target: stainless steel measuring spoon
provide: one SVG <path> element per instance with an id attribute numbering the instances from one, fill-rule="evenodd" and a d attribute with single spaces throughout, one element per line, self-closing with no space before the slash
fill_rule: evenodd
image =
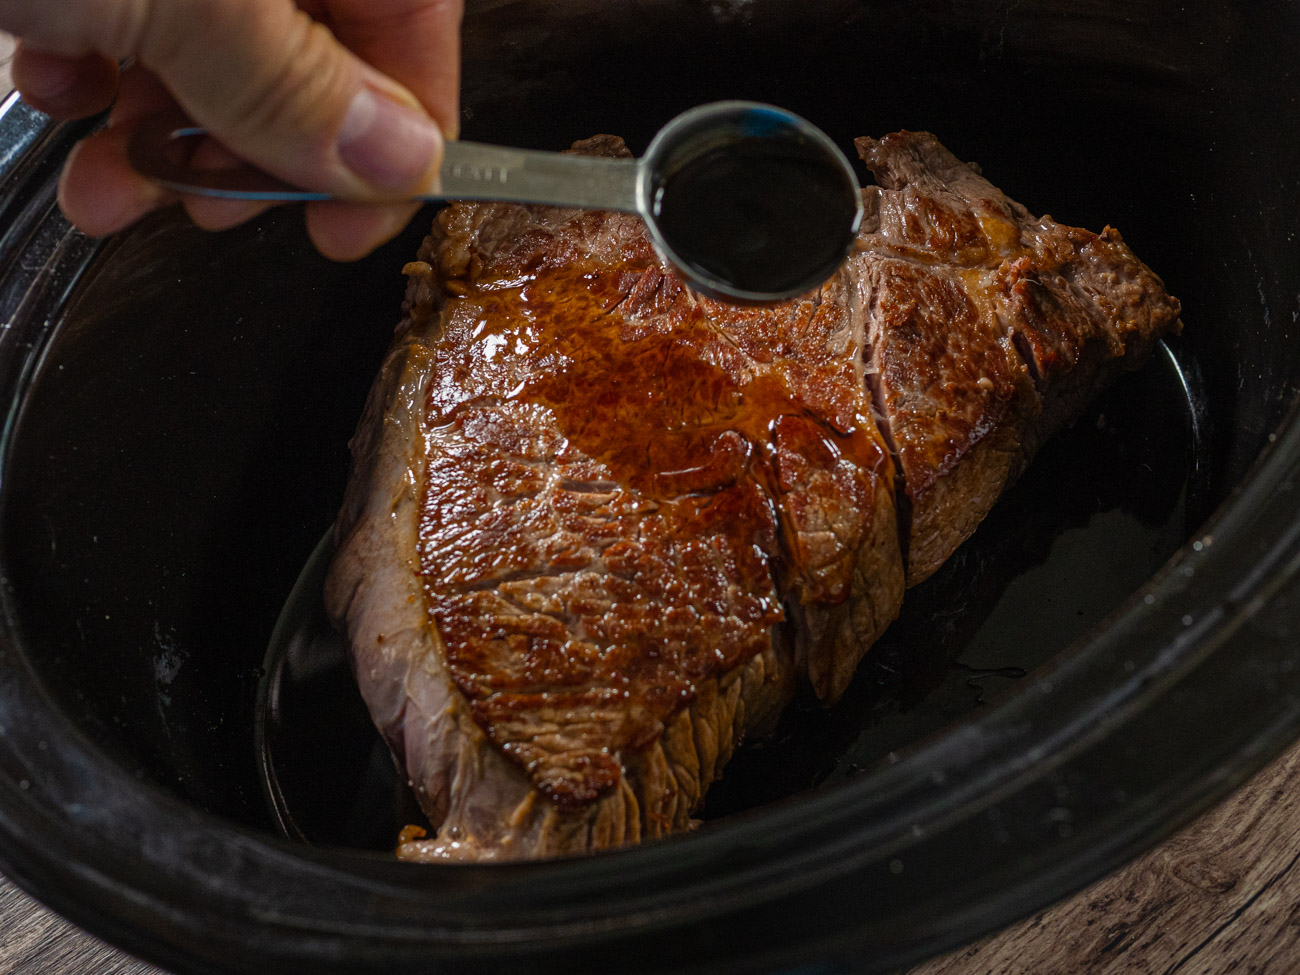
<path id="1" fill-rule="evenodd" d="M 449 142 L 434 186 L 417 198 L 427 200 L 489 200 L 615 210 L 641 215 L 660 254 L 699 292 L 733 301 L 761 303 L 788 299 L 817 287 L 833 273 L 850 251 L 862 217 L 861 195 L 852 166 L 830 138 L 806 120 L 786 110 L 754 102 L 726 101 L 699 106 L 676 117 L 658 132 L 641 159 L 617 159 L 511 148 L 470 142 Z M 177 141 L 204 135 L 206 131 L 174 116 L 159 115 L 140 123 L 127 149 L 132 165 L 142 174 L 177 192 L 278 202 L 331 199 L 330 194 L 298 189 L 253 169 L 206 171 L 190 168 L 175 152 Z"/>

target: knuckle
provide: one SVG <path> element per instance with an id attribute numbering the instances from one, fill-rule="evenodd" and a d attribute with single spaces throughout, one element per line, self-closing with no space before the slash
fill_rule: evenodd
<path id="1" fill-rule="evenodd" d="M 241 107 L 244 124 L 256 129 L 318 129 L 329 124 L 341 111 L 350 83 L 347 61 L 327 28 L 299 12 L 289 43 L 282 46 L 283 55 L 278 61 L 268 64 L 262 77 L 249 80 Z"/>

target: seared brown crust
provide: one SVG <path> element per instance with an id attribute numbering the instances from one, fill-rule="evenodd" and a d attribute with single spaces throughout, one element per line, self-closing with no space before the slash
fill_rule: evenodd
<path id="1" fill-rule="evenodd" d="M 837 667 L 819 650 L 816 682 L 827 694 L 841 690 L 864 645 L 895 615 L 901 590 L 889 453 L 877 437 L 838 279 L 813 296 L 771 308 L 739 310 L 692 295 L 657 263 L 641 222 L 624 215 L 462 205 L 443 212 L 435 239 L 442 325 L 430 344 L 437 376 L 426 403 L 427 480 L 419 533 L 427 603 L 444 641 L 451 674 L 490 740 L 555 804 L 576 810 L 617 785 L 626 762 L 662 737 L 665 725 L 709 683 L 771 647 L 786 597 L 816 608 L 846 603 L 864 547 L 889 569 L 858 572 L 857 589 L 874 594 L 878 611 L 855 617 L 850 661 Z M 497 247 L 483 245 L 486 222 L 512 228 Z"/>
<path id="2" fill-rule="evenodd" d="M 859 252 L 818 292 L 769 308 L 737 308 L 694 296 L 660 263 L 636 217 L 508 205 L 454 205 L 443 211 L 410 274 L 407 314 L 353 445 L 357 469 L 335 531 L 340 548 L 325 592 L 329 613 L 347 627 L 362 692 L 439 835 L 403 843 L 399 855 L 414 859 L 558 856 L 630 843 L 682 830 L 740 739 L 768 727 L 803 676 L 827 702 L 842 694 L 860 658 L 898 612 L 904 584 L 927 576 L 970 533 L 1039 445 L 1119 369 L 1136 367 L 1159 335 L 1177 326 L 1178 305 L 1110 229 L 1099 236 L 1032 217 L 922 132 L 858 142 L 880 185 L 867 188 Z M 621 140 L 598 136 L 577 149 L 625 155 Z"/>
<path id="3" fill-rule="evenodd" d="M 858 151 L 880 184 L 864 191 L 866 214 L 858 252 L 849 260 L 866 317 L 870 368 L 885 426 L 896 450 L 911 514 L 908 550 L 908 584 L 914 584 L 932 573 L 975 527 L 1043 441 L 1123 368 L 1139 368 L 1157 337 L 1179 327 L 1179 304 L 1109 227 L 1101 235 L 1035 217 L 954 156 L 929 133 L 899 132 L 880 139 L 858 138 Z"/>
<path id="4" fill-rule="evenodd" d="M 701 683 L 692 703 L 671 718 L 659 740 L 640 752 L 628 755 L 624 772 L 615 788 L 585 806 L 567 809 L 545 799 L 513 765 L 471 733 L 465 739 L 456 773 L 447 780 L 451 797 L 446 812 L 433 820 L 440 825 L 436 837 L 404 841 L 396 851 L 402 859 L 424 861 L 535 858 L 579 854 L 653 839 L 689 829 L 693 824 L 691 817 L 710 784 L 719 777 L 743 731 L 770 725 L 788 698 L 794 670 L 791 661 L 776 651 L 765 651 L 718 680 Z"/>
<path id="5" fill-rule="evenodd" d="M 417 313 L 407 319 L 375 385 L 353 446 L 356 470 L 336 526 L 337 553 L 325 589 L 326 608 L 347 630 L 359 684 L 376 722 L 403 767 L 424 810 L 440 828 L 436 839 L 405 841 L 397 852 L 407 859 L 482 859 L 558 856 L 625 844 L 689 828 L 691 813 L 744 731 L 770 725 L 789 695 L 794 669 L 789 653 L 771 647 L 719 679 L 700 684 L 690 705 L 673 717 L 659 740 L 631 757 L 617 788 L 582 808 L 566 811 L 542 798 L 525 777 L 488 742 L 450 676 L 440 631 L 430 624 L 419 578 L 416 524 L 425 455 L 422 408 L 435 378 L 428 344 L 430 320 Z M 426 263 L 411 264 L 410 312 L 437 300 Z"/>

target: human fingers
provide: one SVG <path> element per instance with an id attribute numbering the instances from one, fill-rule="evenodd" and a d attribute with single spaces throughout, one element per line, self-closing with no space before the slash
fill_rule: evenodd
<path id="1" fill-rule="evenodd" d="M 62 119 L 82 118 L 102 112 L 112 103 L 117 89 L 118 68 L 113 60 L 95 52 L 72 56 L 45 51 L 21 41 L 16 47 L 11 67 L 13 84 L 27 102 L 38 110 Z"/>
<path id="2" fill-rule="evenodd" d="M 274 204 L 264 201 L 233 199 L 199 195 L 183 195 L 182 201 L 187 212 L 193 222 L 201 228 L 214 231 L 227 229 L 243 223 L 270 208 Z M 200 171 L 244 168 L 247 164 L 211 139 L 204 139 L 196 148 L 189 161 L 189 166 Z"/>
<path id="3" fill-rule="evenodd" d="M 90 49 L 115 58 L 132 54 L 159 76 L 181 107 L 238 156 L 293 183 L 355 199 L 390 199 L 423 189 L 435 175 L 442 151 L 442 133 L 412 93 L 355 55 L 290 0 L 49 0 L 0 0 L 0 24 L 35 46 L 54 53 L 78 57 Z"/>
<path id="4" fill-rule="evenodd" d="M 128 123 L 177 107 L 175 101 L 157 76 L 137 63 L 123 72 L 119 95 L 109 115 L 110 126 Z M 187 212 L 196 225 L 209 230 L 224 230 L 244 222 L 267 209 L 271 205 L 263 202 L 226 199 L 193 195 L 181 198 Z M 198 170 L 235 168 L 248 165 L 210 138 L 205 138 L 199 143 L 189 160 L 189 164 Z"/>
<path id="5" fill-rule="evenodd" d="M 363 257 L 401 232 L 421 205 L 417 202 L 389 204 L 357 204 L 338 201 L 308 203 L 306 210 L 307 229 L 314 246 L 325 256 L 336 261 L 352 261 Z"/>
<path id="6" fill-rule="evenodd" d="M 401 83 L 414 94 L 437 122 L 447 138 L 455 138 L 459 128 L 460 41 L 463 0 L 318 0 L 323 19 L 342 42 L 366 61 Z"/>
<path id="7" fill-rule="evenodd" d="M 303 0 L 303 6 L 329 27 L 338 39 L 363 59 L 401 83 L 417 97 L 448 138 L 455 138 L 459 127 L 460 31 L 464 0 Z M 419 204 L 368 209 L 346 204 L 311 204 L 307 209 L 307 229 L 319 251 L 337 260 L 357 259 L 401 232 Z"/>
<path id="8" fill-rule="evenodd" d="M 178 109 L 174 99 L 158 77 L 138 62 L 122 71 L 117 98 L 109 112 L 108 121 L 109 126 L 140 119 L 165 111 Z"/>
<path id="9" fill-rule="evenodd" d="M 59 201 L 64 214 L 73 224 L 93 237 L 119 231 L 152 209 L 174 201 L 177 196 L 161 189 L 133 169 L 126 160 L 127 141 L 136 121 L 144 117 L 177 106 L 158 78 L 136 63 L 122 72 L 118 88 L 118 96 L 109 113 L 107 129 L 94 133 L 75 148 L 66 161 L 60 181 Z"/>
<path id="10" fill-rule="evenodd" d="M 126 162 L 126 144 L 135 126 L 133 121 L 96 132 L 76 145 L 66 161 L 59 183 L 58 195 L 60 207 L 70 222 L 91 236 L 104 236 L 126 227 L 150 211 L 174 200 L 174 195 L 138 175 Z"/>

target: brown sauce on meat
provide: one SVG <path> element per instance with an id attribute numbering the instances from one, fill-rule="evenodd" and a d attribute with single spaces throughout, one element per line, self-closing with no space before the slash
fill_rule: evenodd
<path id="1" fill-rule="evenodd" d="M 843 354 L 824 362 L 775 353 L 815 316 L 816 302 L 747 313 L 739 328 L 719 326 L 704 303 L 655 266 L 631 264 L 599 273 L 572 265 L 456 284 L 434 352 L 436 380 L 429 393 L 429 436 L 442 445 L 430 465 L 428 495 L 420 530 L 426 591 L 454 678 L 494 743 L 532 774 L 540 789 L 562 805 L 588 802 L 619 779 L 618 753 L 656 741 L 666 720 L 694 698 L 697 683 L 717 678 L 769 647 L 785 593 L 796 583 L 804 599 L 835 603 L 847 597 L 857 539 L 852 528 L 830 554 L 802 537 L 808 518 L 799 491 L 810 478 L 836 479 L 847 508 L 869 506 L 867 489 L 889 461 L 861 404 L 841 402 Z M 542 712 L 596 716 L 556 734 L 572 740 L 539 744 L 530 724 Z"/>
<path id="2" fill-rule="evenodd" d="M 824 362 L 790 359 L 792 340 L 781 319 L 798 317 L 783 309 L 740 311 L 688 296 L 678 280 L 653 266 L 613 273 L 568 266 L 542 269 L 524 277 L 478 282 L 465 297 L 475 304 L 474 347 L 454 349 L 458 362 L 497 382 L 474 381 L 462 371 L 452 381 L 465 395 L 440 415 L 485 395 L 545 407 L 564 441 L 556 450 L 556 460 L 590 459 L 593 475 L 650 500 L 662 501 L 715 494 L 748 478 L 774 499 L 792 489 L 792 462 L 826 468 L 842 459 L 876 474 L 888 463 L 872 421 L 860 411 L 864 402 L 844 402 L 844 390 L 861 384 L 844 378 L 845 356 Z M 722 494 L 713 504 L 753 505 Z M 743 524 L 735 541 L 750 545 Z M 737 510 L 734 517 L 753 520 L 753 512 Z M 452 384 L 441 383 L 439 396 Z"/>
<path id="3" fill-rule="evenodd" d="M 751 367 L 697 305 L 689 304 L 643 331 L 616 311 L 611 313 L 596 303 L 609 299 L 608 284 L 600 279 L 586 299 L 573 297 L 574 285 L 564 273 L 541 277 L 518 290 L 518 311 L 547 349 L 554 368 L 537 370 L 519 391 L 519 397 L 548 406 L 570 446 L 605 465 L 612 480 L 640 493 L 661 499 L 715 490 L 733 483 L 756 462 L 770 461 L 772 429 L 779 416 L 804 413 L 779 369 Z M 496 320 L 509 323 L 514 316 L 507 313 Z"/>

